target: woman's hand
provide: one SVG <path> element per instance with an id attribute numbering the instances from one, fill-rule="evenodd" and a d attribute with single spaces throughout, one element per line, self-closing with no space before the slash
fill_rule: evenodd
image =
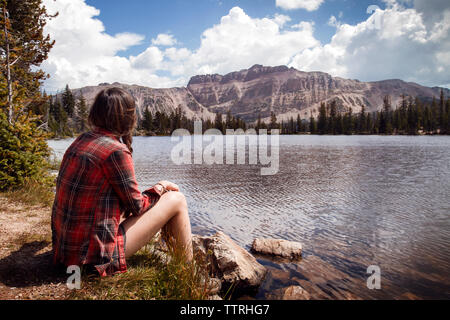
<path id="1" fill-rule="evenodd" d="M 166 190 L 171 191 L 177 191 L 178 193 L 179 189 L 178 185 L 175 184 L 171 182 L 167 181 L 161 181 L 157 183 L 160 184 L 164 186 Z"/>

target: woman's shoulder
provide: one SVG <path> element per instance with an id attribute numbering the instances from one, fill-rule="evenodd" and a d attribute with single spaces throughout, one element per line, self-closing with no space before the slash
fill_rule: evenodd
<path id="1" fill-rule="evenodd" d="M 111 135 L 101 133 L 93 131 L 88 132 L 84 133 L 77 138 L 69 149 L 73 152 L 100 159 L 105 159 L 109 157 L 112 153 L 117 152 L 127 152 L 128 150 L 124 144 L 117 138 Z"/>

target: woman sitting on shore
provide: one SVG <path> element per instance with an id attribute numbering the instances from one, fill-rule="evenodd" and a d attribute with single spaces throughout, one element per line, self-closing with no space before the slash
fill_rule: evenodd
<path id="1" fill-rule="evenodd" d="M 192 261 L 192 250 L 191 229 L 186 200 L 177 185 L 163 180 L 142 193 L 138 190 L 132 158 L 132 133 L 137 121 L 135 101 L 130 94 L 120 88 L 110 88 L 102 91 L 98 94 L 90 111 L 89 120 L 92 131 L 79 136 L 65 153 L 57 181 L 56 195 L 52 211 L 53 263 L 65 266 L 77 265 L 97 272 L 101 277 L 127 271 L 126 260 L 147 244 L 158 231 L 163 228 L 166 237 L 173 237 L 177 244 L 184 247 L 188 261 Z"/>

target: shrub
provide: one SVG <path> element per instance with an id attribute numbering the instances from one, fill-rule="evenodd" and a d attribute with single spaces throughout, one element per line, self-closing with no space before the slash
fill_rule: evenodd
<path id="1" fill-rule="evenodd" d="M 0 112 L 0 191 L 13 190 L 24 186 L 27 181 L 34 181 L 44 186 L 51 185 L 51 179 L 48 174 L 48 170 L 49 164 L 47 160 L 50 155 L 50 150 L 46 141 L 46 134 L 37 128 L 36 124 L 26 115 L 21 116 L 14 123 L 14 125 L 10 125 L 4 112 Z"/>

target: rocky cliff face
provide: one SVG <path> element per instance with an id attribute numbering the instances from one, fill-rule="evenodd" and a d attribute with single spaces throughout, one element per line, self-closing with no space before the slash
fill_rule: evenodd
<path id="1" fill-rule="evenodd" d="M 296 117 L 298 113 L 303 118 L 308 118 L 312 115 L 317 116 L 320 103 L 337 100 L 339 107 L 343 111 L 351 107 L 354 112 L 359 112 L 363 104 L 368 111 L 375 111 L 382 107 L 384 96 L 390 95 L 394 106 L 398 103 L 402 94 L 409 96 L 426 98 L 439 97 L 440 88 L 432 88 L 424 87 L 414 83 L 409 83 L 399 80 L 390 80 L 375 82 L 363 82 L 334 77 L 322 72 L 305 72 L 283 66 L 277 67 L 265 67 L 258 64 L 249 69 L 231 73 L 224 76 L 216 75 L 194 76 L 188 84 L 188 89 L 199 102 L 211 111 L 224 113 L 228 110 L 248 121 L 255 121 L 259 114 L 267 120 L 273 110 L 279 119 L 287 120 L 291 116 Z M 446 89 L 448 95 L 450 90 Z"/>
<path id="2" fill-rule="evenodd" d="M 154 113 L 157 111 L 164 112 L 168 114 L 180 108 L 189 119 L 201 119 L 205 120 L 210 119 L 214 119 L 215 115 L 197 101 L 187 88 L 154 89 L 146 87 L 134 85 L 128 85 L 117 83 L 110 84 L 104 83 L 97 86 L 91 86 L 78 89 L 72 90 L 76 97 L 83 95 L 87 101 L 88 105 L 92 104 L 97 94 L 103 89 L 113 87 L 119 87 L 124 89 L 132 94 L 136 101 L 139 116 L 142 117 L 144 110 L 148 107 Z"/>
<path id="3" fill-rule="evenodd" d="M 88 102 L 92 102 L 95 96 L 102 88 L 116 86 L 124 88 L 130 91 L 137 100 L 140 113 L 148 106 L 153 112 L 160 111 L 170 112 L 180 107 L 189 119 L 213 119 L 216 112 L 225 113 L 230 110 L 233 115 L 238 116 L 249 122 L 255 121 L 260 113 L 263 120 L 268 120 L 272 111 L 276 113 L 278 120 L 286 120 L 299 114 L 303 119 L 318 115 L 318 109 L 321 103 L 336 100 L 341 111 L 345 111 L 351 107 L 354 112 L 359 112 L 364 104 L 367 111 L 379 110 L 383 104 L 383 99 L 386 95 L 390 95 L 394 108 L 398 103 L 403 95 L 430 99 L 434 97 L 439 98 L 440 88 L 431 88 L 412 83 L 408 83 L 401 80 L 389 80 L 374 82 L 363 82 L 335 77 L 323 72 L 304 72 L 284 66 L 270 67 L 255 65 L 249 69 L 233 72 L 226 75 L 201 75 L 192 77 L 187 88 L 155 89 L 135 85 L 111 84 L 104 84 L 94 87 L 86 87 L 74 91 L 82 94 L 87 98 Z M 450 95 L 450 90 L 444 88 L 446 96 Z"/>

